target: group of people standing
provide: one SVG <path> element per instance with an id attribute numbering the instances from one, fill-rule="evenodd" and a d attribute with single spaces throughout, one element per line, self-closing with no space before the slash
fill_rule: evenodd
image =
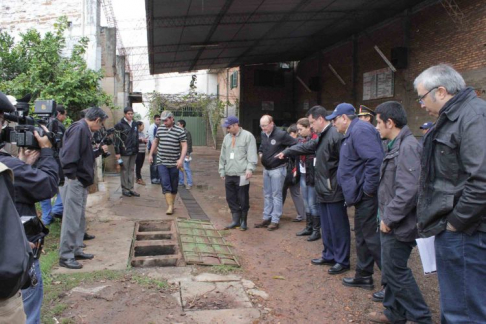
<path id="1" fill-rule="evenodd" d="M 282 213 L 282 195 L 286 180 L 300 170 L 301 190 L 305 207 L 306 228 L 296 235 L 311 235 L 319 225 L 324 247 L 321 256 L 312 260 L 312 264 L 330 266 L 327 272 L 331 275 L 340 274 L 350 270 L 350 227 L 347 208 L 353 206 L 357 262 L 354 276 L 343 278 L 343 286 L 374 289 L 373 273 L 375 263 L 382 273 L 381 290 L 373 293 L 373 300 L 383 302 L 384 312 L 374 312 L 367 315 L 368 320 L 380 323 L 432 323 L 431 313 L 407 264 L 417 238 L 435 236 L 435 250 L 440 291 L 441 321 L 445 323 L 461 323 L 484 322 L 486 318 L 486 304 L 481 296 L 486 287 L 486 187 L 486 148 L 481 140 L 486 137 L 486 103 L 477 96 L 473 89 L 467 87 L 461 75 L 448 65 L 440 64 L 424 71 L 415 80 L 414 85 L 420 106 L 438 120 L 434 123 L 423 123 L 424 137 L 419 143 L 408 126 L 407 114 L 401 103 L 392 101 L 382 103 L 373 111 L 363 105 L 358 113 L 350 103 L 340 103 L 331 114 L 323 106 L 314 106 L 307 112 L 307 116 L 297 121 L 298 140 L 276 127 L 271 116 L 265 115 L 260 119 L 261 145 L 257 150 L 254 136 L 240 127 L 238 119 L 233 116 L 228 117 L 223 125 L 228 131 L 222 145 L 219 163 L 219 174 L 225 180 L 226 196 L 232 215 L 232 223 L 225 228 L 246 230 L 249 206 L 249 182 L 260 156 L 263 167 L 263 191 L 264 197 L 263 220 L 254 226 L 272 231 L 278 230 Z M 289 167 L 293 160 L 297 160 L 296 167 Z"/>

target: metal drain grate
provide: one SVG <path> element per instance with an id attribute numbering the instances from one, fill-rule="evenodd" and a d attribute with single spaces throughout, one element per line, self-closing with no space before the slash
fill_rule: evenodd
<path id="1" fill-rule="evenodd" d="M 199 220 L 208 221 L 210 220 L 206 213 L 204 211 L 197 202 L 193 196 L 191 192 L 183 187 L 178 188 L 179 196 L 180 196 L 188 212 L 190 218 Z"/>
<path id="2" fill-rule="evenodd" d="M 140 221 L 135 224 L 134 239 L 131 250 L 130 259 L 130 263 L 132 267 L 156 267 L 179 266 L 185 265 L 184 264 L 178 242 L 177 233 L 173 220 L 168 221 Z"/>

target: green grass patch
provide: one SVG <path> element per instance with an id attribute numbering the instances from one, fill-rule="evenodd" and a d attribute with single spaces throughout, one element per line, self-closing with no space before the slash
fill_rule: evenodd
<path id="1" fill-rule="evenodd" d="M 216 266 L 207 267 L 208 272 L 223 275 L 233 274 L 242 272 L 242 269 L 239 267 L 237 267 L 229 265 L 214 265 Z"/>
<path id="2" fill-rule="evenodd" d="M 139 285 L 146 288 L 154 288 L 163 289 L 170 288 L 167 282 L 168 281 L 155 279 L 134 273 L 132 274 L 131 275 L 131 280 L 135 282 Z"/>

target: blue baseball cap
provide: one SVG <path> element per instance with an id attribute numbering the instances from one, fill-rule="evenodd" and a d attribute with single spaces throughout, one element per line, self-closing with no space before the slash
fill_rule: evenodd
<path id="1" fill-rule="evenodd" d="M 337 105 L 333 112 L 329 115 L 324 118 L 329 121 L 332 120 L 341 115 L 355 115 L 356 113 L 354 106 L 348 103 L 342 103 L 338 105 Z"/>
<path id="2" fill-rule="evenodd" d="M 235 124 L 239 123 L 239 119 L 235 116 L 228 116 L 227 119 L 225 119 L 223 126 L 225 128 L 226 128 L 234 124 Z"/>
<path id="3" fill-rule="evenodd" d="M 430 129 L 433 125 L 433 123 L 431 122 L 426 122 L 420 126 L 420 129 L 425 129 L 423 130 Z"/>

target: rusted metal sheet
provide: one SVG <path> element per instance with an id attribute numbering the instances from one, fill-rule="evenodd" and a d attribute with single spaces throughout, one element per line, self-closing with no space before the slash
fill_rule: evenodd
<path id="1" fill-rule="evenodd" d="M 180 244 L 186 264 L 213 265 L 225 265 L 240 266 L 232 246 L 226 243 L 222 235 L 214 227 L 211 223 L 203 221 L 195 220 L 177 219 L 177 231 Z"/>

